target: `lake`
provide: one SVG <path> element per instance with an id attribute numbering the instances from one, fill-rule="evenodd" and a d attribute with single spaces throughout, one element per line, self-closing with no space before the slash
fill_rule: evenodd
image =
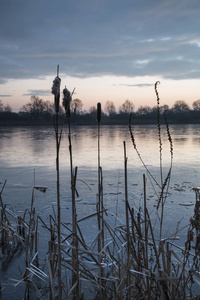
<path id="1" fill-rule="evenodd" d="M 4 202 L 19 210 L 30 202 L 31 191 L 34 184 L 38 185 L 47 186 L 46 200 L 40 203 L 39 209 L 42 210 L 48 205 L 56 203 L 56 159 L 55 136 L 54 129 L 50 127 L 2 127 L 0 130 L 0 164 L 1 168 L 0 181 L 2 183 L 7 180 L 6 186 L 3 197 Z M 128 176 L 130 199 L 133 198 L 134 203 L 140 206 L 141 198 L 140 194 L 143 189 L 143 176 L 146 172 L 132 144 L 130 137 L 128 126 L 102 126 L 100 129 L 100 158 L 103 171 L 104 194 L 114 193 L 119 189 L 123 191 L 124 185 L 124 156 L 123 141 L 126 141 L 126 154 L 128 158 Z M 177 204 L 188 202 L 194 203 L 195 197 L 194 192 L 190 190 L 194 186 L 199 186 L 200 178 L 200 160 L 199 156 L 200 140 L 200 125 L 172 125 L 170 129 L 173 142 L 173 165 L 171 181 L 171 192 L 173 189 L 173 195 L 170 200 Z M 78 126 L 72 128 L 72 141 L 73 161 L 74 167 L 78 166 L 78 176 L 77 187 L 81 199 L 88 202 L 88 193 L 90 197 L 96 197 L 97 187 L 97 168 L 98 164 L 97 139 L 97 127 L 93 126 Z M 157 128 L 152 126 L 133 126 L 133 130 L 137 146 L 141 156 L 152 175 L 159 181 L 160 177 L 159 146 Z M 68 131 L 65 127 L 61 140 L 60 155 L 60 172 L 62 200 L 63 204 L 70 201 L 68 198 L 70 194 L 70 174 L 68 140 Z M 163 151 L 162 155 L 163 165 L 163 177 L 166 176 L 170 163 L 170 148 L 164 125 L 162 126 L 162 145 Z M 183 210 L 184 214 L 191 213 L 193 208 L 185 207 Z M 147 180 L 147 192 L 148 188 L 149 180 Z"/>
<path id="2" fill-rule="evenodd" d="M 48 191 L 44 194 L 36 191 L 35 205 L 38 214 L 48 223 L 48 215 L 52 213 L 52 205 L 56 205 L 56 160 L 55 133 L 53 127 L 1 127 L 0 132 L 0 161 L 1 171 L 0 176 L 1 188 L 5 180 L 8 180 L 2 195 L 4 204 L 11 208 L 18 214 L 22 214 L 25 208 L 30 208 L 32 189 L 34 185 L 46 186 Z M 133 146 L 130 136 L 128 126 L 101 126 L 100 131 L 100 159 L 103 172 L 103 182 L 104 204 L 111 217 L 109 221 L 113 224 L 117 206 L 117 215 L 120 222 L 124 223 L 124 153 L 123 142 L 126 141 L 126 155 L 128 159 L 128 196 L 131 207 L 138 209 L 143 208 L 143 173 L 147 179 L 147 206 L 154 223 L 155 231 L 159 232 L 158 219 L 156 208 L 157 201 L 156 192 L 160 189 L 156 186 L 152 187 L 150 179 Z M 186 226 L 193 215 L 195 200 L 195 195 L 191 187 L 200 185 L 200 159 L 199 155 L 200 141 L 200 125 L 172 125 L 170 129 L 173 142 L 173 165 L 168 197 L 165 204 L 164 217 L 163 237 L 173 236 L 177 229 L 183 229 L 177 234 L 181 239 L 176 243 L 182 246 L 186 236 Z M 96 201 L 98 189 L 97 181 L 98 153 L 97 126 L 74 126 L 71 128 L 72 136 L 73 166 L 78 167 L 77 188 L 79 195 L 76 200 L 77 206 L 77 215 L 79 219 L 96 212 Z M 138 150 L 148 169 L 160 185 L 160 158 L 157 126 L 132 126 Z M 63 131 L 60 149 L 60 179 L 61 201 L 61 219 L 66 223 L 71 223 L 70 163 L 68 146 L 68 130 L 66 126 Z M 170 164 L 170 147 L 165 127 L 162 126 L 162 168 L 164 180 L 167 175 Z M 92 222 L 84 226 L 84 231 L 87 235 L 88 243 L 94 239 L 94 232 L 92 228 L 97 225 Z M 48 240 L 48 235 L 43 241 Z"/>

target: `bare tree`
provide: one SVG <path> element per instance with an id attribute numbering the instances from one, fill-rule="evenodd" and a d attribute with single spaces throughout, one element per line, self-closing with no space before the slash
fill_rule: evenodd
<path id="1" fill-rule="evenodd" d="M 71 110 L 75 113 L 80 114 L 82 112 L 83 104 L 81 100 L 76 98 L 77 99 L 73 99 L 71 103 Z"/>
<path id="2" fill-rule="evenodd" d="M 0 102 L 0 112 L 2 112 L 11 113 L 12 111 L 12 109 L 10 105 L 8 104 L 4 105 L 1 99 Z"/>
<path id="3" fill-rule="evenodd" d="M 119 107 L 119 111 L 122 113 L 129 113 L 133 112 L 133 111 L 135 107 L 135 106 L 132 101 L 128 100 L 127 100 Z"/>
<path id="4" fill-rule="evenodd" d="M 195 101 L 194 101 L 192 105 L 192 106 L 195 111 L 199 111 L 200 109 L 200 99 Z"/>
<path id="5" fill-rule="evenodd" d="M 45 108 L 44 101 L 37 96 L 31 96 L 30 101 L 21 108 L 20 111 L 25 112 L 27 112 L 33 114 L 39 114 L 43 112 L 44 112 Z"/>
<path id="6" fill-rule="evenodd" d="M 137 111 L 137 114 L 140 115 L 145 115 L 151 112 L 152 110 L 152 108 L 148 106 L 140 106 Z"/>
<path id="7" fill-rule="evenodd" d="M 116 113 L 116 109 L 114 104 L 115 103 L 111 101 L 107 101 L 105 105 L 105 106 L 104 110 L 106 114 L 111 115 L 117 114 Z"/>
<path id="8" fill-rule="evenodd" d="M 190 109 L 186 102 L 182 100 L 177 100 L 174 104 L 172 108 L 172 111 L 177 112 L 175 113 L 188 112 Z"/>
<path id="9" fill-rule="evenodd" d="M 12 109 L 10 105 L 8 104 L 4 106 L 4 112 L 11 113 L 12 111 Z"/>
<path id="10" fill-rule="evenodd" d="M 40 119 L 45 115 L 51 115 L 54 113 L 55 109 L 54 104 L 49 101 L 45 101 L 40 98 L 37 96 L 31 96 L 30 101 L 21 108 L 20 111 L 21 112 L 29 114 L 33 119 Z M 59 105 L 59 112 L 63 112 L 62 108 Z"/>
<path id="11" fill-rule="evenodd" d="M 48 101 L 44 101 L 44 110 L 46 113 L 53 114 L 55 111 L 55 107 L 54 103 L 51 102 L 47 100 Z M 62 106 L 61 108 L 60 106 L 59 111 L 63 112 Z"/>
<path id="12" fill-rule="evenodd" d="M 89 109 L 89 113 L 91 114 L 95 113 L 96 115 L 97 110 L 96 106 L 91 106 Z"/>
<path id="13" fill-rule="evenodd" d="M 4 107 L 2 101 L 0 99 L 0 112 L 3 112 L 4 111 Z"/>
<path id="14" fill-rule="evenodd" d="M 164 112 L 169 110 L 169 106 L 167 104 L 163 104 L 165 105 L 160 106 L 160 112 L 163 113 L 164 113 Z"/>

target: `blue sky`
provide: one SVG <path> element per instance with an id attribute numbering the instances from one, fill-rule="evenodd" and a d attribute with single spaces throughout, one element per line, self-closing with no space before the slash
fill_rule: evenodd
<path id="1" fill-rule="evenodd" d="M 170 106 L 177 100 L 184 100 L 189 104 L 200 98 L 200 17 L 200 2 L 196 0 L 161 0 L 78 0 L 33 0 L 0 0 L 0 98 L 5 104 L 9 104 L 16 110 L 29 101 L 31 95 L 37 95 L 44 99 L 54 101 L 51 92 L 51 86 L 56 73 L 57 63 L 60 67 L 60 76 L 62 80 L 62 87 L 66 87 L 71 90 L 76 87 L 76 97 L 82 100 L 86 109 L 100 101 L 104 104 L 108 100 L 113 101 L 117 107 L 127 99 L 133 101 L 136 107 L 143 105 L 155 105 L 154 83 L 158 80 L 162 83 L 159 87 L 161 100 Z"/>

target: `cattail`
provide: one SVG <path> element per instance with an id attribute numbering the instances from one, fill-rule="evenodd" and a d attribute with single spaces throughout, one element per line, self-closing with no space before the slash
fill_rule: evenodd
<path id="1" fill-rule="evenodd" d="M 60 92 L 60 87 L 61 79 L 57 76 L 56 76 L 53 82 L 52 90 L 52 94 L 54 94 L 55 96 L 59 96 L 58 95 Z"/>
<path id="2" fill-rule="evenodd" d="M 60 86 L 61 80 L 58 76 L 56 77 L 55 78 L 53 82 L 52 90 L 52 94 L 56 95 L 55 96 L 55 110 L 57 114 L 59 112 L 59 108 L 60 94 Z"/>
<path id="3" fill-rule="evenodd" d="M 65 111 L 68 117 L 70 116 L 70 104 L 72 99 L 70 91 L 65 87 L 65 89 L 63 89 L 63 96 L 64 94 L 63 99 L 63 106 L 65 109 Z"/>
<path id="4" fill-rule="evenodd" d="M 101 102 L 97 103 L 97 118 L 98 124 L 101 120 L 101 103 L 99 103 Z"/>

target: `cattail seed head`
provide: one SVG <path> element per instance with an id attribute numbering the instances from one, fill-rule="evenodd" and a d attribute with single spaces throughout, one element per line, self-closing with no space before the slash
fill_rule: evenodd
<path id="1" fill-rule="evenodd" d="M 52 90 L 52 94 L 56 95 L 55 96 L 55 110 L 57 114 L 59 111 L 60 94 L 60 86 L 61 80 L 58 76 L 56 77 L 55 78 L 53 82 Z"/>
<path id="2" fill-rule="evenodd" d="M 60 86 L 61 80 L 58 76 L 56 77 L 55 78 L 53 82 L 52 90 L 52 94 L 56 95 L 54 96 L 58 96 L 58 95 L 60 92 Z"/>
<path id="3" fill-rule="evenodd" d="M 97 118 L 98 124 L 101 120 L 101 103 L 99 103 L 101 102 L 97 103 Z"/>
<path id="4" fill-rule="evenodd" d="M 71 95 L 70 91 L 65 87 L 65 89 L 63 89 L 63 106 L 65 109 L 66 114 L 69 116 L 70 116 L 70 106 L 72 98 Z"/>

